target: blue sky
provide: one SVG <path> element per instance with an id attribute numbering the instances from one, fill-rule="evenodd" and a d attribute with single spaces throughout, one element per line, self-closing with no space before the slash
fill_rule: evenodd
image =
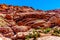
<path id="1" fill-rule="evenodd" d="M 0 4 L 4 4 L 2 3 L 10 5 L 23 6 L 27 6 L 32 7 L 36 9 L 46 10 L 59 9 L 60 7 L 60 0 L 0 0 Z"/>

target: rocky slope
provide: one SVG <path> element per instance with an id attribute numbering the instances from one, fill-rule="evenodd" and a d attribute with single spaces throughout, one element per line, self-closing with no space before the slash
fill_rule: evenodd
<path id="1" fill-rule="evenodd" d="M 31 7 L 23 6 L 15 6 L 3 4 L 0 4 L 0 32 L 1 36 L 0 34 L 0 40 L 60 40 L 60 9 L 50 10 L 46 11 L 40 10 L 36 10 Z"/>

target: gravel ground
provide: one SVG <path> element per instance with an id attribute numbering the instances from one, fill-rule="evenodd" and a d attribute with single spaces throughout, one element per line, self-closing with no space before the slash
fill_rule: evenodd
<path id="1" fill-rule="evenodd" d="M 54 36 L 44 36 L 46 37 L 37 38 L 37 40 L 60 40 L 60 37 Z"/>

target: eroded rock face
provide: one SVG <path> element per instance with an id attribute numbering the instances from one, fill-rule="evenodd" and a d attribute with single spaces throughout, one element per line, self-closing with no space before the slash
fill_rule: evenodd
<path id="1" fill-rule="evenodd" d="M 49 40 L 60 40 L 60 37 L 57 36 L 60 36 L 60 9 L 54 10 L 42 11 L 44 10 L 35 10 L 31 7 L 23 6 L 18 7 L 20 6 L 14 6 L 10 5 L 0 4 L 0 32 L 1 36 L 0 34 L 0 40 L 28 40 L 26 39 L 33 40 L 46 40 L 44 39 Z M 28 37 L 27 38 L 27 36 L 28 36 Z"/>

